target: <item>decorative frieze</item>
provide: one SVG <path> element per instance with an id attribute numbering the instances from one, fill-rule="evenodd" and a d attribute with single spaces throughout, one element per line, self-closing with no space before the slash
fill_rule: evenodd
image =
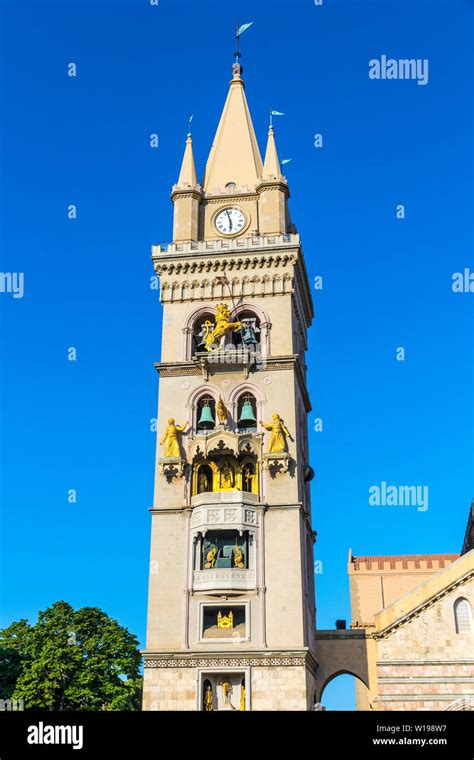
<path id="1" fill-rule="evenodd" d="M 287 657 L 256 657 L 248 658 L 244 657 L 238 658 L 215 657 L 194 659 L 181 658 L 177 659 L 156 657 L 150 658 L 145 657 L 144 662 L 144 668 L 184 668 L 207 667 L 272 667 L 301 666 L 305 666 L 305 657 L 301 656 L 289 656 Z"/>

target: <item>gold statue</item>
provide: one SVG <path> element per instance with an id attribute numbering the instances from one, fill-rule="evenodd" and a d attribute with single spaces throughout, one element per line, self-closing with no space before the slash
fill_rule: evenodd
<path id="1" fill-rule="evenodd" d="M 240 705 L 240 709 L 241 711 L 245 711 L 246 696 L 246 692 L 244 683 L 242 683 L 241 686 Z"/>
<path id="2" fill-rule="evenodd" d="M 206 554 L 206 561 L 204 565 L 204 569 L 212 569 L 215 567 L 218 550 L 217 546 L 213 546 Z"/>
<path id="3" fill-rule="evenodd" d="M 160 442 L 161 445 L 165 444 L 164 454 L 165 458 L 180 458 L 181 455 L 177 432 L 183 432 L 186 430 L 188 423 L 182 426 L 176 425 L 174 418 L 169 418 L 167 427 L 164 435 Z"/>
<path id="4" fill-rule="evenodd" d="M 252 492 L 253 482 L 253 473 L 251 465 L 246 465 L 243 471 L 243 490 L 247 492 Z"/>
<path id="5" fill-rule="evenodd" d="M 234 472 L 231 466 L 225 461 L 220 470 L 220 488 L 223 490 L 232 490 L 234 487 Z"/>
<path id="6" fill-rule="evenodd" d="M 267 424 L 260 420 L 260 422 L 265 429 L 272 431 L 269 444 L 268 451 L 270 453 L 281 453 L 286 451 L 286 443 L 285 436 L 291 436 L 283 421 L 277 413 L 272 414 L 272 424 Z"/>
<path id="7" fill-rule="evenodd" d="M 245 569 L 244 555 L 241 548 L 237 544 L 233 547 L 233 551 L 234 567 L 241 569 Z"/>
<path id="8" fill-rule="evenodd" d="M 218 341 L 220 345 L 220 339 L 230 331 L 235 331 L 240 330 L 242 326 L 240 321 L 231 322 L 231 317 L 229 309 L 226 304 L 218 304 L 216 308 L 215 326 L 212 330 L 212 323 L 208 319 L 204 324 L 206 329 L 203 340 L 205 348 L 208 352 L 215 350 L 211 347 Z"/>
<path id="9" fill-rule="evenodd" d="M 220 423 L 226 423 L 227 421 L 228 414 L 227 409 L 221 396 L 219 399 L 216 408 L 217 415 Z"/>
<path id="10" fill-rule="evenodd" d="M 209 481 L 208 477 L 205 472 L 201 469 L 198 474 L 198 489 L 197 487 L 198 494 L 204 493 L 212 491 L 212 487 Z"/>
<path id="11" fill-rule="evenodd" d="M 212 690 L 210 685 L 208 685 L 205 693 L 204 700 L 204 710 L 207 711 L 212 711 L 213 709 L 213 697 Z"/>
<path id="12" fill-rule="evenodd" d="M 217 620 L 217 629 L 228 629 L 233 628 L 233 613 L 230 609 L 228 616 L 223 616 L 219 609 Z"/>

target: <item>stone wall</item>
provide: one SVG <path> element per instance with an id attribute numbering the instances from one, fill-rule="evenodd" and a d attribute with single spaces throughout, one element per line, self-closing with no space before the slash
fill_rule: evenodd
<path id="1" fill-rule="evenodd" d="M 455 700 L 463 697 L 474 701 L 474 632 L 456 633 L 453 603 L 460 597 L 467 598 L 474 608 L 474 581 L 466 581 L 392 631 L 378 641 L 377 666 L 378 696 L 374 701 L 374 707 L 379 710 L 444 710 Z"/>

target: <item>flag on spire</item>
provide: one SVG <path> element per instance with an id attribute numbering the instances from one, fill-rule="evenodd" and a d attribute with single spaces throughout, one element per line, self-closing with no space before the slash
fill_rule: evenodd
<path id="1" fill-rule="evenodd" d="M 247 23 L 246 23 L 239 26 L 236 33 L 237 38 L 245 31 L 255 22 L 252 21 Z"/>
<path id="2" fill-rule="evenodd" d="M 272 120 L 273 116 L 284 116 L 285 114 L 276 110 L 270 108 L 270 126 L 273 126 L 273 122 Z"/>

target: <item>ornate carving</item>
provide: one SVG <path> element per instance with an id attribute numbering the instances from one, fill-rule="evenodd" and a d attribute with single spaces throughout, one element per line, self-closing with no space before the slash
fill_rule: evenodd
<path id="1" fill-rule="evenodd" d="M 305 666 L 305 658 L 302 656 L 287 656 L 285 657 L 260 657 L 246 658 L 248 657 L 236 658 L 182 659 L 154 658 L 149 658 L 145 657 L 144 664 L 144 668 L 178 668 L 201 667 L 260 667 Z"/>
<path id="2" fill-rule="evenodd" d="M 224 512 L 224 522 L 235 522 L 237 518 L 237 511 L 234 509 L 225 509 Z"/>

